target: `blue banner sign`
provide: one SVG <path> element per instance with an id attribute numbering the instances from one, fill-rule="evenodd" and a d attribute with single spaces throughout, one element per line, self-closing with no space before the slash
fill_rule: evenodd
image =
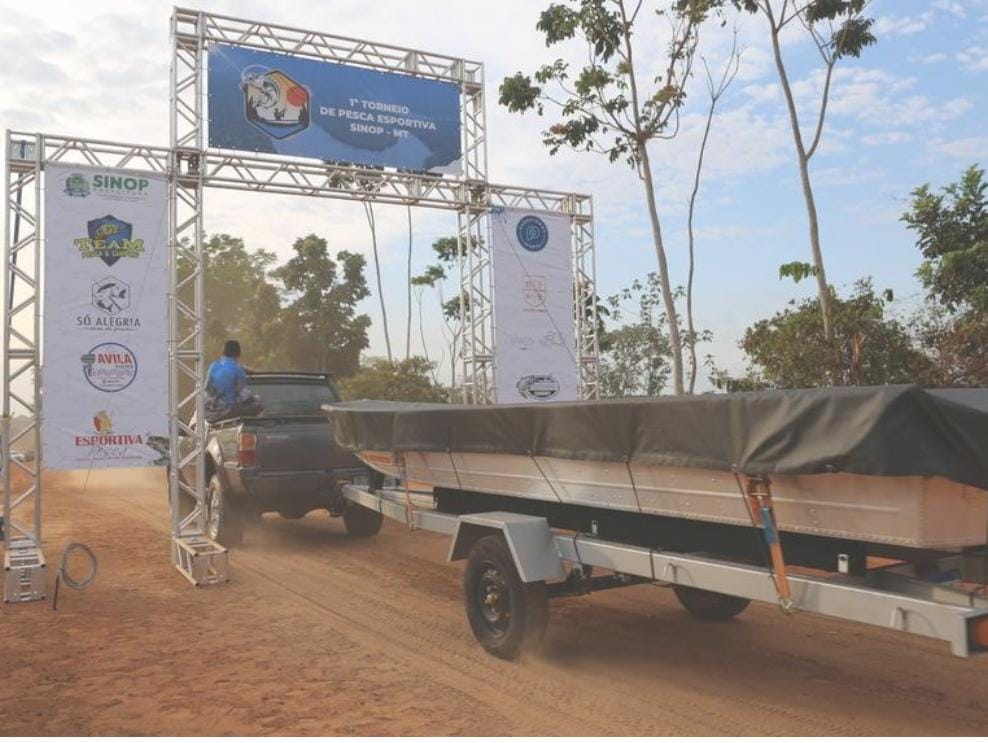
<path id="1" fill-rule="evenodd" d="M 213 45 L 208 55 L 208 141 L 210 147 L 271 153 L 366 165 L 456 173 L 461 171 L 460 93 L 456 84 L 226 45 Z"/>

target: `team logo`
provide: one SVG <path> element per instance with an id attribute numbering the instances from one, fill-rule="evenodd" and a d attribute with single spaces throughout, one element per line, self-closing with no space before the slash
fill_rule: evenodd
<path id="1" fill-rule="evenodd" d="M 544 307 L 547 289 L 545 276 L 533 276 L 531 275 L 524 278 L 523 294 L 525 302 L 529 307 L 538 308 Z"/>
<path id="2" fill-rule="evenodd" d="M 92 283 L 92 302 L 93 306 L 109 315 L 114 316 L 130 307 L 130 288 L 128 284 L 112 276 L 108 276 Z"/>
<path id="3" fill-rule="evenodd" d="M 112 420 L 109 414 L 104 410 L 100 410 L 93 416 L 93 427 L 96 433 L 106 435 L 112 433 Z"/>
<path id="4" fill-rule="evenodd" d="M 128 348 L 119 343 L 102 343 L 80 357 L 84 376 L 89 384 L 98 390 L 113 393 L 126 389 L 136 378 L 138 368 L 136 358 Z"/>
<path id="5" fill-rule="evenodd" d="M 89 195 L 90 189 L 89 180 L 81 174 L 77 173 L 73 173 L 66 179 L 64 193 L 71 197 L 85 197 Z"/>
<path id="6" fill-rule="evenodd" d="M 88 237 L 74 239 L 74 243 L 79 250 L 82 258 L 99 258 L 108 266 L 112 266 L 122 257 L 138 258 L 144 252 L 144 241 L 133 237 L 132 225 L 111 215 L 87 221 Z"/>
<path id="7" fill-rule="evenodd" d="M 536 252 L 540 251 L 546 247 L 549 235 L 547 225 L 541 218 L 529 215 L 522 218 L 518 223 L 516 230 L 516 235 L 519 242 L 523 248 L 532 252 Z"/>
<path id="8" fill-rule="evenodd" d="M 310 95 L 307 89 L 280 70 L 273 70 L 265 67 L 253 65 L 244 69 L 241 75 L 241 83 L 245 104 L 245 116 L 248 122 L 275 139 L 284 139 L 305 130 L 310 122 Z"/>
<path id="9" fill-rule="evenodd" d="M 516 388 L 523 398 L 530 400 L 544 401 L 553 399 L 559 394 L 560 388 L 559 382 L 551 374 L 542 374 L 540 375 L 528 375 L 519 379 L 516 384 Z"/>

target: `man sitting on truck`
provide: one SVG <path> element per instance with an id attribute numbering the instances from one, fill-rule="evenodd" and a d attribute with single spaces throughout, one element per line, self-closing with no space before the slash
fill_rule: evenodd
<path id="1" fill-rule="evenodd" d="M 251 392 L 248 384 L 246 372 L 239 362 L 241 351 L 240 343 L 235 340 L 227 340 L 221 357 L 210 365 L 207 374 L 205 401 L 206 420 L 211 423 L 232 418 L 256 416 L 263 412 L 264 406 L 260 398 Z"/>

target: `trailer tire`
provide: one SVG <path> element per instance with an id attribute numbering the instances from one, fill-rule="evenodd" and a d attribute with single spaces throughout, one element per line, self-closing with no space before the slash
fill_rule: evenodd
<path id="1" fill-rule="evenodd" d="M 243 506 L 232 498 L 224 486 L 219 476 L 215 474 L 209 479 L 205 500 L 206 516 L 206 531 L 210 539 L 226 547 L 239 546 L 243 541 L 246 524 L 246 520 Z"/>
<path id="2" fill-rule="evenodd" d="M 379 512 L 352 502 L 348 502 L 342 516 L 345 527 L 348 535 L 352 537 L 364 538 L 376 535 L 381 529 L 383 522 L 383 515 Z"/>
<path id="3" fill-rule="evenodd" d="M 745 610 L 750 603 L 749 599 L 719 593 L 682 585 L 673 585 L 673 590 L 681 605 L 693 615 L 706 620 L 715 621 L 726 621 L 733 618 Z"/>
<path id="4" fill-rule="evenodd" d="M 506 541 L 501 533 L 480 538 L 471 548 L 464 575 L 464 594 L 468 621 L 477 640 L 487 652 L 502 659 L 511 660 L 526 652 L 534 651 L 542 644 L 548 621 L 548 599 L 544 581 L 525 583 L 521 579 Z"/>

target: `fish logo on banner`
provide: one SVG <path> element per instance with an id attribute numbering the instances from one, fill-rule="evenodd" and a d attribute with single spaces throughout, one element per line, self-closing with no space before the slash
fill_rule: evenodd
<path id="1" fill-rule="evenodd" d="M 285 139 L 306 129 L 310 122 L 310 96 L 307 89 L 284 72 L 256 65 L 244 69 L 241 75 L 241 88 L 244 94 L 245 116 L 248 122 L 275 139 Z"/>
<path id="2" fill-rule="evenodd" d="M 133 225 L 110 215 L 87 221 L 88 237 L 75 239 L 74 243 L 79 250 L 82 258 L 99 258 L 108 266 L 112 266 L 122 257 L 138 258 L 144 252 L 144 240 L 133 238 Z"/>
<path id="3" fill-rule="evenodd" d="M 92 302 L 93 306 L 111 316 L 116 315 L 130 307 L 130 288 L 128 284 L 112 276 L 108 276 L 93 283 L 92 288 Z"/>

